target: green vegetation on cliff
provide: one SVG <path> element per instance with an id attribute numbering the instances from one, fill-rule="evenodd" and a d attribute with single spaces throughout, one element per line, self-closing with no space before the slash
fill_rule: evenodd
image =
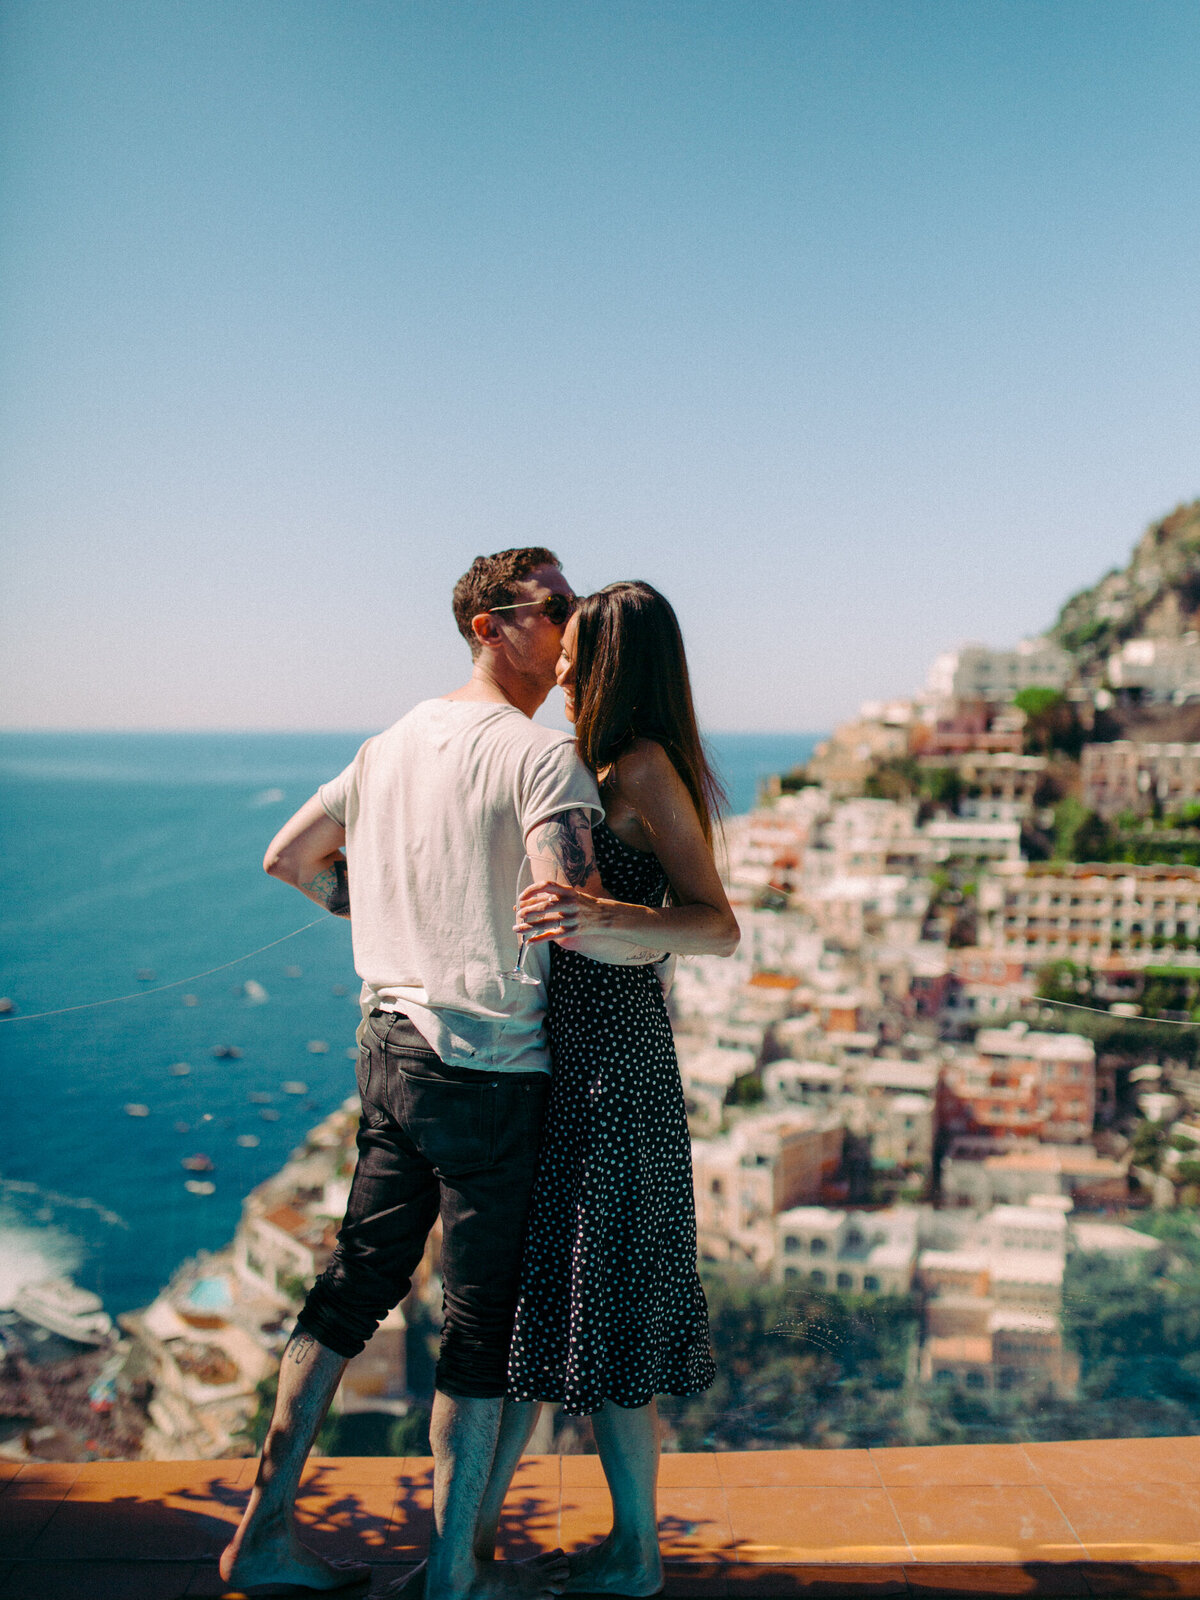
<path id="1" fill-rule="evenodd" d="M 1112 570 L 1092 586 L 1077 593 L 1064 604 L 1049 635 L 1072 654 L 1083 671 L 1097 667 L 1124 641 L 1139 636 L 1176 637 L 1191 628 L 1200 627 L 1200 502 L 1182 505 L 1146 529 L 1126 567 Z"/>

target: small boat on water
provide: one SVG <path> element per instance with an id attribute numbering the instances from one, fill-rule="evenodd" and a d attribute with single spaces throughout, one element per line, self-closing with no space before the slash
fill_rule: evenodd
<path id="1" fill-rule="evenodd" d="M 214 1161 L 206 1154 L 198 1153 L 181 1159 L 181 1164 L 185 1169 L 194 1172 L 212 1172 L 214 1168 Z"/>
<path id="2" fill-rule="evenodd" d="M 67 1278 L 57 1278 L 23 1286 L 14 1298 L 13 1309 L 26 1320 L 70 1340 L 87 1345 L 104 1345 L 113 1335 L 112 1319 L 104 1312 L 102 1301 L 95 1294 L 80 1288 Z"/>
<path id="3" fill-rule="evenodd" d="M 242 1050 L 238 1047 L 230 1045 L 220 1045 L 213 1048 L 212 1055 L 218 1059 L 236 1060 L 241 1058 L 243 1054 Z"/>

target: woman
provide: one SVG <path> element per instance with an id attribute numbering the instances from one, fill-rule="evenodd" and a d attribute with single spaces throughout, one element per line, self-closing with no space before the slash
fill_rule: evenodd
<path id="1" fill-rule="evenodd" d="M 480 1554 L 490 1554 L 502 1500 L 543 1401 L 560 1402 L 569 1415 L 589 1415 L 613 1501 L 613 1530 L 601 1544 L 572 1559 L 571 1590 L 636 1596 L 654 1595 L 663 1584 L 655 1502 L 659 1448 L 656 1393 L 695 1394 L 714 1381 L 706 1305 L 698 1276 L 690 1143 L 681 1084 L 658 967 L 605 965 L 570 948 L 572 936 L 600 932 L 657 952 L 732 954 L 740 935 L 712 856 L 712 818 L 721 793 L 701 748 L 678 623 L 668 601 L 645 583 L 617 583 L 583 600 L 565 630 L 557 674 L 582 759 L 596 775 L 607 817 L 592 834 L 603 894 L 542 882 L 520 896 L 518 930 L 551 939 L 548 1018 L 553 1080 L 531 1213 L 509 1371 L 509 1400 L 480 1522 Z"/>

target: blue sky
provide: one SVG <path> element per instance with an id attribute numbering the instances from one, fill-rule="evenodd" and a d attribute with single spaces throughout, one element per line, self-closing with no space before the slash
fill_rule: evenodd
<path id="1" fill-rule="evenodd" d="M 752 730 L 826 728 L 867 697 L 914 688 L 935 652 L 972 637 L 1003 645 L 1048 624 L 1065 595 L 1122 561 L 1145 522 L 1200 493 L 1200 152 L 1195 113 L 1200 11 L 1194 4 L 737 0 L 726 3 L 288 1 L 10 0 L 5 13 L 0 258 L 8 288 L 0 337 L 5 725 L 68 727 L 377 727 L 464 675 L 448 590 L 475 554 L 514 543 L 549 543 L 580 590 L 619 577 L 647 577 L 677 602 L 708 726 Z"/>

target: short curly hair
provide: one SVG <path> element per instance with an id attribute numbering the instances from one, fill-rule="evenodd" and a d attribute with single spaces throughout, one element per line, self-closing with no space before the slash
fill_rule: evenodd
<path id="1" fill-rule="evenodd" d="M 488 556 L 478 556 L 455 585 L 452 604 L 457 627 L 476 657 L 481 647 L 471 628 L 472 617 L 514 601 L 514 585 L 540 566 L 551 565 L 561 569 L 561 562 L 553 552 L 543 547 L 525 547 L 504 550 Z"/>

